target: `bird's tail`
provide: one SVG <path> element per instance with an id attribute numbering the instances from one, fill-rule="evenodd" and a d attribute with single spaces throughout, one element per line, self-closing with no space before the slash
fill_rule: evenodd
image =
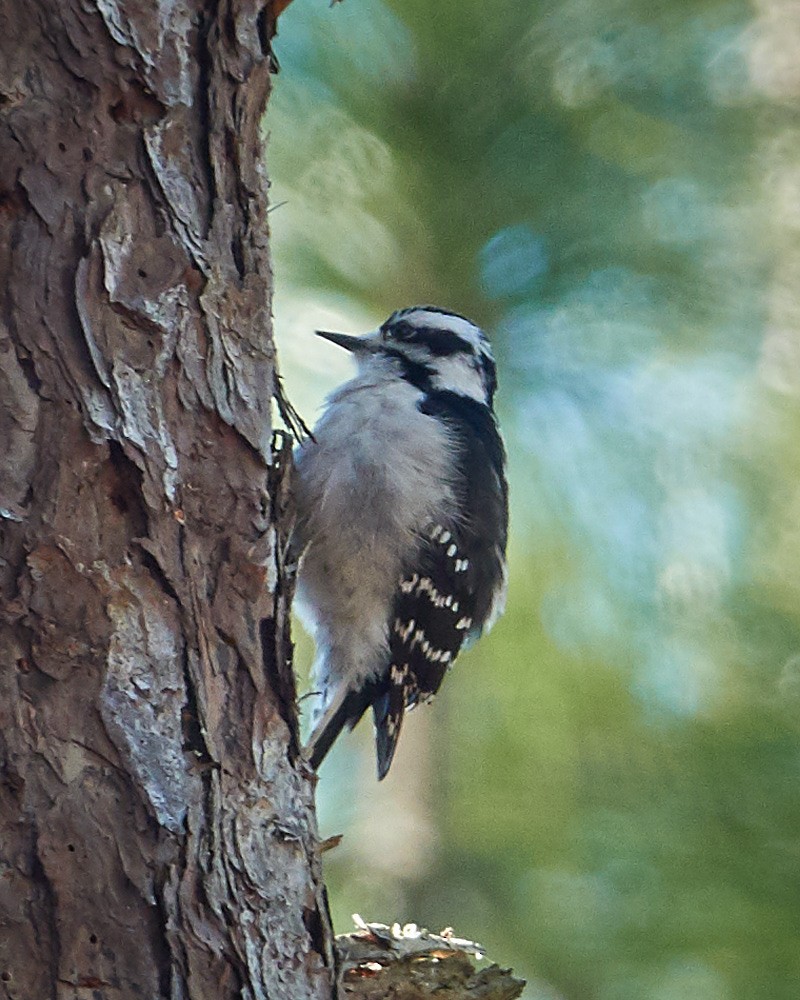
<path id="1" fill-rule="evenodd" d="M 370 702 L 370 691 L 349 691 L 345 689 L 342 693 L 336 695 L 317 721 L 304 751 L 304 755 L 314 769 L 318 769 L 331 747 L 344 727 L 353 728 L 363 715 Z"/>
<path id="2" fill-rule="evenodd" d="M 378 779 L 382 780 L 388 772 L 394 757 L 402 725 L 406 704 L 406 691 L 402 683 L 390 683 L 389 688 L 372 702 L 375 731 Z"/>
<path id="3" fill-rule="evenodd" d="M 382 780 L 388 772 L 394 757 L 400 733 L 406 704 L 406 692 L 402 684 L 391 683 L 388 688 L 376 696 L 375 687 L 367 686 L 358 691 L 345 691 L 334 698 L 316 723 L 303 754 L 316 771 L 344 727 L 353 728 L 362 717 L 368 706 L 372 703 L 375 731 L 378 779 Z"/>

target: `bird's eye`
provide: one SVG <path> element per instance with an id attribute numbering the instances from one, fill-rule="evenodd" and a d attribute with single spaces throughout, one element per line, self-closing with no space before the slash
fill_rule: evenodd
<path id="1" fill-rule="evenodd" d="M 384 339 L 390 339 L 400 341 L 407 341 L 412 339 L 417 332 L 417 329 L 409 323 L 403 321 L 399 321 L 387 326 L 383 328 L 383 333 Z"/>

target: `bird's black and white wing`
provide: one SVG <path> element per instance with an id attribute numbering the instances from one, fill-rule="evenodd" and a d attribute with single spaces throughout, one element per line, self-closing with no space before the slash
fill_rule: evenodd
<path id="1" fill-rule="evenodd" d="M 372 700 L 377 746 L 378 775 L 382 778 L 391 766 L 405 711 L 437 693 L 445 674 L 465 642 L 474 640 L 501 613 L 505 592 L 505 549 L 508 517 L 503 448 L 492 413 L 472 400 L 447 391 L 430 395 L 420 407 L 448 424 L 457 448 L 459 474 L 457 484 L 459 518 L 431 525 L 426 531 L 415 565 L 400 580 L 389 625 L 390 664 Z M 487 535 L 497 543 L 486 547 Z"/>

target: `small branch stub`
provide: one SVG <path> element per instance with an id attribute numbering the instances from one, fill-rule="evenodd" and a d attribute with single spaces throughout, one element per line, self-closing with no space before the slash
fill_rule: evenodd
<path id="1" fill-rule="evenodd" d="M 513 1000 L 521 994 L 526 983 L 496 965 L 477 970 L 473 961 L 483 959 L 483 949 L 476 943 L 455 937 L 449 929 L 435 934 L 410 923 L 404 927 L 365 922 L 355 914 L 356 932 L 337 936 L 336 942 L 340 975 L 340 996 L 368 1000 L 427 1000 L 434 997 L 438 1000 Z"/>

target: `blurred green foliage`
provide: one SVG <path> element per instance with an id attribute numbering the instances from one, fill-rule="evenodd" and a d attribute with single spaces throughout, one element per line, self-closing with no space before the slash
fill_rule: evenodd
<path id="1" fill-rule="evenodd" d="M 531 3 L 514 0 L 350 0 L 330 10 L 319 0 L 296 0 L 281 19 L 276 48 L 282 67 L 268 117 L 279 346 L 292 393 L 306 409 L 346 373 L 346 363 L 309 338 L 322 315 L 362 331 L 397 307 L 428 301 L 469 314 L 492 334 L 501 376 L 500 406 L 513 480 L 509 610 L 490 636 L 462 658 L 435 705 L 409 718 L 395 770 L 380 787 L 373 782 L 368 730 L 342 742 L 324 768 L 319 793 L 323 833 L 346 832 L 327 864 L 334 915 L 344 931 L 349 913 L 457 928 L 531 980 L 527 997 L 616 1000 L 795 1000 L 800 994 L 800 529 L 800 135 L 793 106 L 800 94 L 800 23 L 791 3 L 724 0 L 571 0 Z M 297 660 L 308 663 L 312 649 L 303 642 Z"/>

